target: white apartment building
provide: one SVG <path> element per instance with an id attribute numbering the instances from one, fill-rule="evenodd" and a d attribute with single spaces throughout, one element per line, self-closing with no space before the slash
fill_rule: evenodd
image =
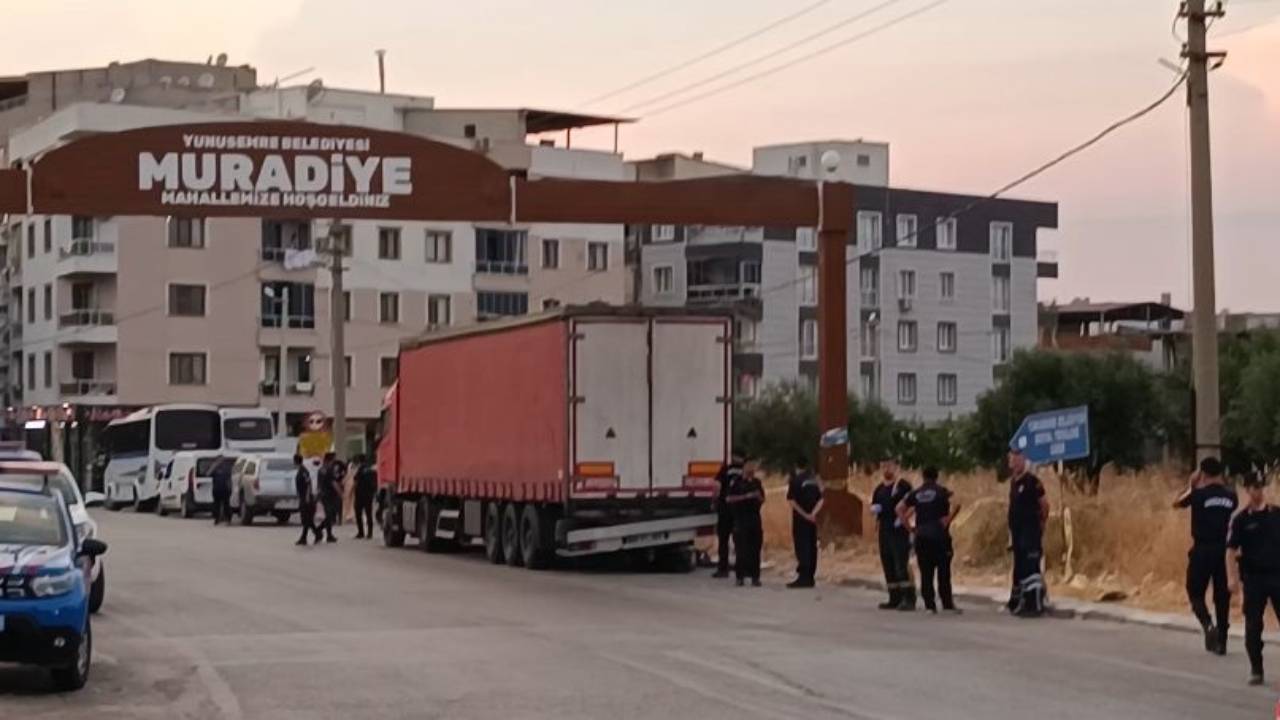
<path id="1" fill-rule="evenodd" d="M 1039 229 L 1057 227 L 1056 204 L 1011 200 L 984 201 L 974 196 L 902 189 L 889 186 L 887 145 L 856 140 L 785 144 L 755 149 L 752 172 L 817 179 L 824 153 L 836 151 L 839 162 L 827 176 L 855 184 L 855 228 L 849 237 L 846 305 L 848 324 L 848 389 L 861 397 L 881 402 L 900 418 L 934 422 L 971 412 L 1015 349 L 1035 346 L 1037 339 L 1037 277 L 1056 276 L 1056 265 L 1036 261 Z M 735 361 L 739 395 L 753 396 L 764 383 L 801 379 L 815 383 L 819 353 L 817 325 L 817 245 L 813 228 L 748 228 L 648 226 L 632 228 L 634 285 L 642 302 L 669 305 L 727 304 L 738 312 Z M 635 173 L 656 177 L 696 177 L 735 169 L 696 158 L 664 156 L 634 163 Z"/>

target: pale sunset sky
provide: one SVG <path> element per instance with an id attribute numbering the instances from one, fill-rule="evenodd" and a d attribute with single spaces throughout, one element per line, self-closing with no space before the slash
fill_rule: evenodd
<path id="1" fill-rule="evenodd" d="M 5 0 L 6 43 L 0 44 L 0 74 L 86 66 L 151 57 L 198 61 L 226 51 L 234 64 L 253 64 L 262 83 L 310 67 L 328 86 L 377 89 L 375 48 L 387 48 L 388 91 L 433 96 L 441 107 L 530 106 L 608 114 L 727 70 L 881 4 L 885 0 L 830 0 L 808 14 L 737 48 L 659 81 L 592 106 L 584 101 L 681 62 L 811 5 L 815 0 L 231 0 L 201 3 L 178 0 Z M 708 158 L 747 165 L 753 145 L 814 139 L 862 137 L 891 143 L 891 182 L 896 186 L 985 194 L 1158 97 L 1176 78 L 1157 58 L 1178 59 L 1179 44 L 1170 33 L 1177 0 L 947 0 L 901 24 L 764 79 L 662 113 L 628 112 L 641 121 L 622 130 L 621 149 L 632 159 L 666 151 L 704 151 Z M 1185 102 L 1181 93 L 1156 112 L 1014 192 L 1014 196 L 1060 202 L 1060 230 L 1041 233 L 1043 248 L 1058 251 L 1062 278 L 1041 284 L 1044 299 L 1155 300 L 1166 290 L 1185 308 L 1190 294 Z M 1229 51 L 1226 63 L 1211 79 L 1219 308 L 1280 311 L 1280 0 L 1228 0 L 1226 17 L 1211 28 L 1211 48 Z M 850 23 L 796 50 L 699 88 L 702 92 L 850 37 L 938 0 L 900 0 L 859 22 Z M 575 145 L 608 147 L 613 134 L 604 131 L 575 134 Z"/>

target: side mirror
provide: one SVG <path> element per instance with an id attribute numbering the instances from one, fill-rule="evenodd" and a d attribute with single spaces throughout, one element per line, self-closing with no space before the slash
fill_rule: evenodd
<path id="1" fill-rule="evenodd" d="M 81 543 L 80 552 L 81 556 L 91 557 L 95 558 L 106 553 L 108 548 L 106 543 L 95 538 L 90 538 L 85 540 Z"/>
<path id="2" fill-rule="evenodd" d="M 106 497 L 103 493 L 97 492 L 89 492 L 84 495 L 84 500 L 86 507 L 102 507 L 105 503 Z"/>

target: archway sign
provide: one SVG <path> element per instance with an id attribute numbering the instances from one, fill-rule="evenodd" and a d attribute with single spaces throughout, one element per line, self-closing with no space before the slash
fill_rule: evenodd
<path id="1" fill-rule="evenodd" d="M 291 219 L 305 218 L 384 219 L 523 223 L 602 223 L 814 227 L 819 233 L 819 366 L 820 418 L 823 431 L 846 427 L 846 369 L 845 252 L 853 217 L 853 187 L 846 183 L 741 175 L 661 182 L 629 182 L 527 178 L 510 172 L 477 152 L 419 136 L 357 127 L 281 121 L 244 121 L 160 126 L 86 136 L 49 151 L 24 167 L 0 170 L 0 212 L 25 214 L 227 216 Z M 820 473 L 831 489 L 844 490 L 848 464 L 848 445 L 842 443 L 820 448 Z M 860 517 L 839 523 L 850 529 L 859 525 Z M 843 504 L 828 496 L 831 510 Z"/>

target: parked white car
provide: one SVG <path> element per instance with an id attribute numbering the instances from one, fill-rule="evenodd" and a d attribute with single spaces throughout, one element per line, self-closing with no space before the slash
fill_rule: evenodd
<path id="1" fill-rule="evenodd" d="M 68 508 L 79 539 L 98 538 L 98 526 L 88 512 L 88 508 L 101 506 L 105 500 L 105 495 L 96 492 L 82 493 L 70 469 L 64 463 L 26 460 L 0 460 L 0 478 L 7 482 L 29 482 L 33 484 L 42 484 L 47 480 L 52 488 L 61 494 Z M 97 614 L 104 602 L 106 581 L 105 558 L 99 556 L 85 559 L 90 563 L 89 569 L 91 581 L 89 604 L 90 612 Z"/>
<path id="2" fill-rule="evenodd" d="M 157 513 L 163 516 L 172 511 L 184 518 L 191 518 L 197 513 L 211 511 L 213 502 L 211 473 L 219 460 L 225 454 L 215 451 L 184 451 L 176 453 L 165 470 L 161 480 Z"/>
<path id="3" fill-rule="evenodd" d="M 281 524 L 287 523 L 291 515 L 300 509 L 294 481 L 296 472 L 292 455 L 283 453 L 258 453 L 238 456 L 232 469 L 232 489 L 231 504 L 233 511 L 238 513 L 241 525 L 250 525 L 257 514 L 270 514 Z"/>

